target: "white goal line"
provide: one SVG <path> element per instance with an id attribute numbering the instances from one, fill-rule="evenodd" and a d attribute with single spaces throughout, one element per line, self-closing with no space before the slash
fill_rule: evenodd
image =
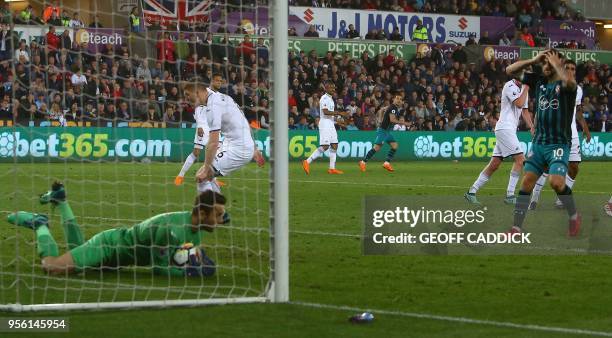
<path id="1" fill-rule="evenodd" d="M 342 185 L 380 186 L 391 187 L 425 188 L 425 187 L 441 189 L 463 189 L 467 190 L 470 186 L 456 185 L 417 184 L 393 183 L 367 182 L 316 180 L 292 179 L 288 180 L 292 183 L 325 184 Z M 162 175 L 136 174 L 121 175 L 121 176 L 140 177 L 148 177 L 166 180 L 159 183 L 150 182 L 146 183 L 139 184 L 145 186 L 152 184 L 165 185 L 174 180 L 174 177 Z M 269 181 L 269 178 L 256 178 L 234 177 L 222 177 L 222 180 L 230 182 L 233 181 Z M 592 194 L 609 194 L 612 192 L 612 188 L 611 191 L 590 191 L 578 190 L 577 193 Z M 480 190 L 506 190 L 506 187 L 497 187 L 485 186 Z M 80 174 L 79 177 L 98 177 L 100 175 Z M 139 183 L 131 181 L 115 181 L 113 184 L 125 182 L 126 183 Z M 91 180 L 91 182 L 100 182 Z M 245 189 L 243 186 L 241 189 Z"/>
<path id="2" fill-rule="evenodd" d="M 584 335 L 608 337 L 612 337 L 612 332 L 597 331 L 582 329 L 547 326 L 531 324 L 521 324 L 509 322 L 475 319 L 471 318 L 437 315 L 425 313 L 409 312 L 386 310 L 365 309 L 348 306 L 315 303 L 296 301 L 289 301 L 290 304 L 316 308 L 356 312 L 362 312 L 367 311 L 372 312 L 375 316 L 378 314 L 424 319 L 479 325 L 495 326 L 495 327 L 527 330 L 534 331 L 540 331 L 579 335 Z"/>

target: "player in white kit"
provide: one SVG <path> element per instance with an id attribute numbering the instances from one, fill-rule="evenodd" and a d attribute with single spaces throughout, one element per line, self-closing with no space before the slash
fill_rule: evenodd
<path id="1" fill-rule="evenodd" d="M 590 142 L 591 136 L 588 125 L 583 115 L 583 111 L 581 102 L 583 94 L 582 88 L 578 84 L 577 89 L 574 112 L 573 118 L 571 126 L 572 132 L 572 138 L 569 159 L 568 173 L 567 173 L 565 182 L 568 187 L 572 189 L 579 170 L 579 165 L 581 161 L 580 144 L 577 127 L 577 122 L 580 123 L 583 131 L 583 138 L 588 142 Z M 548 173 L 543 173 L 537 181 L 532 194 L 529 209 L 533 211 L 536 207 L 542 190 L 548 177 Z M 576 66 L 574 61 L 566 59 L 564 63 L 565 69 L 569 75 L 575 78 Z M 557 197 L 555 204 L 556 207 L 563 208 L 562 202 Z"/>
<path id="2" fill-rule="evenodd" d="M 181 169 L 174 182 L 178 186 L 184 182 L 184 176 L 191 166 L 196 162 L 199 157 L 200 151 L 205 148 L 208 142 L 209 132 L 208 125 L 206 121 L 206 117 L 208 109 L 206 105 L 200 104 L 195 108 L 194 117 L 196 124 L 196 130 L 194 140 L 194 147 L 192 152 L 186 159 Z"/>
<path id="3" fill-rule="evenodd" d="M 512 156 L 514 161 L 510 175 L 504 202 L 508 204 L 514 204 L 516 200 L 514 192 L 519 179 L 525 157 L 517 136 L 517 129 L 521 115 L 533 134 L 534 130 L 533 121 L 528 110 L 528 86 L 520 83 L 518 80 L 512 79 L 505 84 L 502 91 L 501 100 L 501 111 L 500 118 L 495 127 L 496 144 L 490 161 L 464 196 L 471 204 L 480 204 L 476 197 L 477 191 L 487 183 L 493 173 L 498 169 L 504 158 Z"/>
<path id="4" fill-rule="evenodd" d="M 303 169 L 308 175 L 310 172 L 310 164 L 316 159 L 321 156 L 331 147 L 329 154 L 330 159 L 329 164 L 328 174 L 343 174 L 343 171 L 336 169 L 336 155 L 338 144 L 338 138 L 335 126 L 335 116 L 348 116 L 348 112 L 339 112 L 335 111 L 335 104 L 333 99 L 333 95 L 335 92 L 335 84 L 331 81 L 327 81 L 325 84 L 325 94 L 321 96 L 319 105 L 320 107 L 320 117 L 318 126 L 319 130 L 319 146 L 307 159 L 302 162 Z"/>
<path id="5" fill-rule="evenodd" d="M 250 127 L 244 115 L 234 100 L 229 96 L 219 92 L 222 82 L 222 76 L 214 73 L 210 89 L 194 84 L 188 84 L 185 89 L 186 94 L 201 104 L 205 103 L 208 108 L 206 119 L 209 129 L 208 141 L 206 145 L 205 162 L 196 175 L 198 182 L 198 191 L 202 192 L 208 190 L 219 191 L 219 187 L 214 178 L 218 176 L 226 176 L 249 163 L 253 158 L 259 166 L 263 166 L 265 161 L 262 154 L 256 147 L 252 137 Z M 224 142 L 219 149 L 220 133 L 224 133 Z"/>

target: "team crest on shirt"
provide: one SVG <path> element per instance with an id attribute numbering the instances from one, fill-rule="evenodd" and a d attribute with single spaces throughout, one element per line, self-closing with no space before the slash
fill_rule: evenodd
<path id="1" fill-rule="evenodd" d="M 556 95 L 557 94 L 561 93 L 560 92 L 560 87 L 558 84 L 555 88 Z"/>

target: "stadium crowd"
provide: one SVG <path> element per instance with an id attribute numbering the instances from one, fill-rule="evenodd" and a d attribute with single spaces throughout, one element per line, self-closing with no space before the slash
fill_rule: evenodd
<path id="1" fill-rule="evenodd" d="M 397 58 L 392 53 L 371 58 L 366 53 L 360 59 L 351 59 L 348 54 L 340 55 L 329 52 L 324 58 L 317 58 L 314 54 L 290 53 L 290 77 L 289 82 L 290 128 L 303 129 L 314 129 L 319 115 L 318 100 L 321 94 L 320 81 L 332 80 L 337 86 L 336 109 L 350 111 L 350 118 L 339 123 L 339 128 L 349 130 L 372 130 L 376 128 L 376 118 L 378 111 L 389 105 L 392 93 L 399 92 L 404 94 L 404 103 L 400 110 L 400 119 L 409 123 L 408 130 L 445 131 L 492 131 L 500 114 L 500 96 L 503 85 L 509 78 L 505 73 L 505 67 L 511 62 L 496 60 L 479 66 L 473 63 L 466 63 L 463 47 L 459 46 L 452 52 L 445 53 L 436 47 L 408 62 Z M 612 126 L 608 104 L 612 87 L 612 75 L 608 65 L 598 65 L 588 62 L 578 65 L 577 76 L 584 90 L 583 105 L 587 122 L 592 130 L 610 132 Z M 530 99 L 530 111 L 534 111 L 534 100 Z M 397 124 L 397 130 L 406 130 Z M 522 124 L 521 129 L 526 131 L 526 126 Z"/>
<path id="2" fill-rule="evenodd" d="M 235 98 L 254 128 L 269 128 L 269 92 L 268 51 L 261 38 L 254 43 L 247 34 L 237 46 L 226 42 L 214 43 L 210 34 L 202 44 L 181 34 L 176 42 L 164 32 L 157 43 L 158 58 L 151 67 L 137 55 L 131 55 L 126 45 L 114 48 L 110 45 L 99 54 L 88 53 L 86 45 L 74 46 L 67 35 L 57 35 L 51 26 L 44 44 L 11 41 L 7 25 L 3 25 L 0 34 L 4 43 L 0 46 L 0 77 L 1 89 L 0 119 L 13 119 L 20 123 L 41 119 L 96 122 L 119 121 L 153 121 L 170 123 L 191 122 L 193 110 L 182 96 L 180 81 L 209 81 L 213 72 L 225 73 L 228 94 Z M 405 98 L 400 117 L 409 122 L 408 130 L 492 130 L 499 115 L 501 87 L 508 78 L 503 70 L 509 61 L 494 60 L 481 66 L 467 62 L 462 46 L 445 53 L 435 46 L 424 54 L 419 54 L 413 60 L 407 61 L 398 58 L 392 53 L 371 57 L 366 53 L 356 60 L 348 55 L 329 52 L 322 58 L 313 52 L 289 53 L 289 129 L 315 129 L 320 113 L 318 106 L 323 81 L 332 80 L 337 86 L 336 108 L 350 112 L 350 118 L 338 122 L 338 128 L 349 130 L 371 130 L 375 128 L 377 112 L 387 106 L 391 93 L 403 91 Z M 585 93 L 583 104 L 586 118 L 593 130 L 612 131 L 608 102 L 612 87 L 612 76 L 608 65 L 598 65 L 589 62 L 578 65 L 578 77 Z M 11 59 L 16 60 L 13 70 Z M 533 112 L 533 99 L 529 106 Z"/>
<path id="3" fill-rule="evenodd" d="M 161 32 L 150 62 L 133 53 L 127 45 L 118 46 L 108 45 L 95 54 L 90 52 L 86 43 L 76 45 L 68 33 L 57 33 L 55 25 L 47 25 L 48 32 L 42 41 L 21 42 L 9 24 L 2 23 L 0 30 L 0 119 L 23 124 L 38 120 L 81 121 L 104 124 L 110 121 L 140 121 L 163 122 L 170 125 L 193 121 L 193 109 L 182 95 L 181 82 L 198 80 L 207 83 L 215 71 L 224 74 L 227 83 L 226 90 L 243 109 L 253 128 L 269 128 L 269 53 L 262 37 L 254 41 L 247 35 L 237 44 L 230 43 L 228 35 L 217 44 L 209 32 L 203 42 L 196 42 L 196 36 L 182 33 L 172 38 L 168 32 Z M 452 51 L 444 52 L 436 45 L 424 54 L 419 54 L 412 60 L 402 60 L 392 53 L 370 57 L 366 52 L 360 58 L 351 58 L 348 53 L 340 54 L 330 52 L 319 58 L 315 52 L 289 52 L 289 129 L 315 129 L 320 114 L 318 103 L 323 91 L 322 81 L 331 80 L 337 85 L 336 108 L 350 112 L 350 118 L 338 121 L 338 128 L 349 130 L 375 130 L 377 112 L 387 106 L 392 92 L 403 92 L 405 97 L 400 118 L 410 123 L 406 130 L 458 131 L 492 130 L 499 116 L 501 87 L 508 78 L 503 71 L 510 61 L 495 60 L 481 65 L 468 63 L 464 47 L 458 46 Z M 612 131 L 609 104 L 612 82 L 609 66 L 587 62 L 578 66 L 578 81 L 583 85 L 585 118 L 594 131 Z M 55 10 L 44 11 L 42 21 L 56 18 Z M 83 23 L 75 16 L 71 20 Z M 529 105 L 533 112 L 533 99 Z M 434 5 L 435 0 L 424 4 Z"/>

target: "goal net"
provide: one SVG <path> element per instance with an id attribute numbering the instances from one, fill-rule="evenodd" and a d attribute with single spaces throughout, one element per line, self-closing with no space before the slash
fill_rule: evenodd
<path id="1" fill-rule="evenodd" d="M 286 71 L 286 49 L 274 51 L 273 45 L 286 43 L 286 19 L 274 24 L 268 14 L 274 6 L 273 1 L 155 1 L 141 0 L 107 1 L 33 0 L 29 9 L 24 2 L 10 2 L 3 9 L 2 34 L 6 42 L 0 46 L 0 75 L 3 84 L 0 112 L 0 183 L 2 194 L 2 217 L 0 228 L 0 310 L 25 311 L 287 301 L 287 184 L 286 117 L 286 107 L 278 119 L 275 112 L 286 101 L 280 93 L 286 90 L 285 74 L 276 80 L 272 74 Z M 185 83 L 195 83 L 210 86 L 213 73 L 223 74 L 222 92 L 234 98 L 249 122 L 255 142 L 268 161 L 261 169 L 254 162 L 220 179 L 230 221 L 211 232 L 201 231 L 201 246 L 209 260 L 192 276 L 169 273 L 167 269 L 182 271 L 173 258 L 177 246 L 152 244 L 149 258 L 142 258 L 142 244 L 126 245 L 133 239 L 122 231 L 158 214 L 192 210 L 197 193 L 195 173 L 203 164 L 204 150 L 185 175 L 182 185 L 175 181 L 187 157 L 193 152 L 196 127 L 193 104 L 185 94 Z M 81 250 L 79 260 L 101 264 L 51 275 L 43 270 L 42 256 L 60 257 L 81 242 L 75 240 L 75 224 L 91 250 Z M 75 221 L 67 225 L 65 209 L 41 202 L 40 195 L 50 190 L 53 181 L 62 181 Z M 11 225 L 6 219 L 16 211 L 48 215 L 48 234 L 41 234 L 39 222 Z M 269 27 L 280 26 L 279 42 Z M 57 244 L 56 254 L 48 242 L 51 237 Z M 163 265 L 152 256 L 167 257 Z M 41 250 L 41 240 L 49 245 Z"/>

